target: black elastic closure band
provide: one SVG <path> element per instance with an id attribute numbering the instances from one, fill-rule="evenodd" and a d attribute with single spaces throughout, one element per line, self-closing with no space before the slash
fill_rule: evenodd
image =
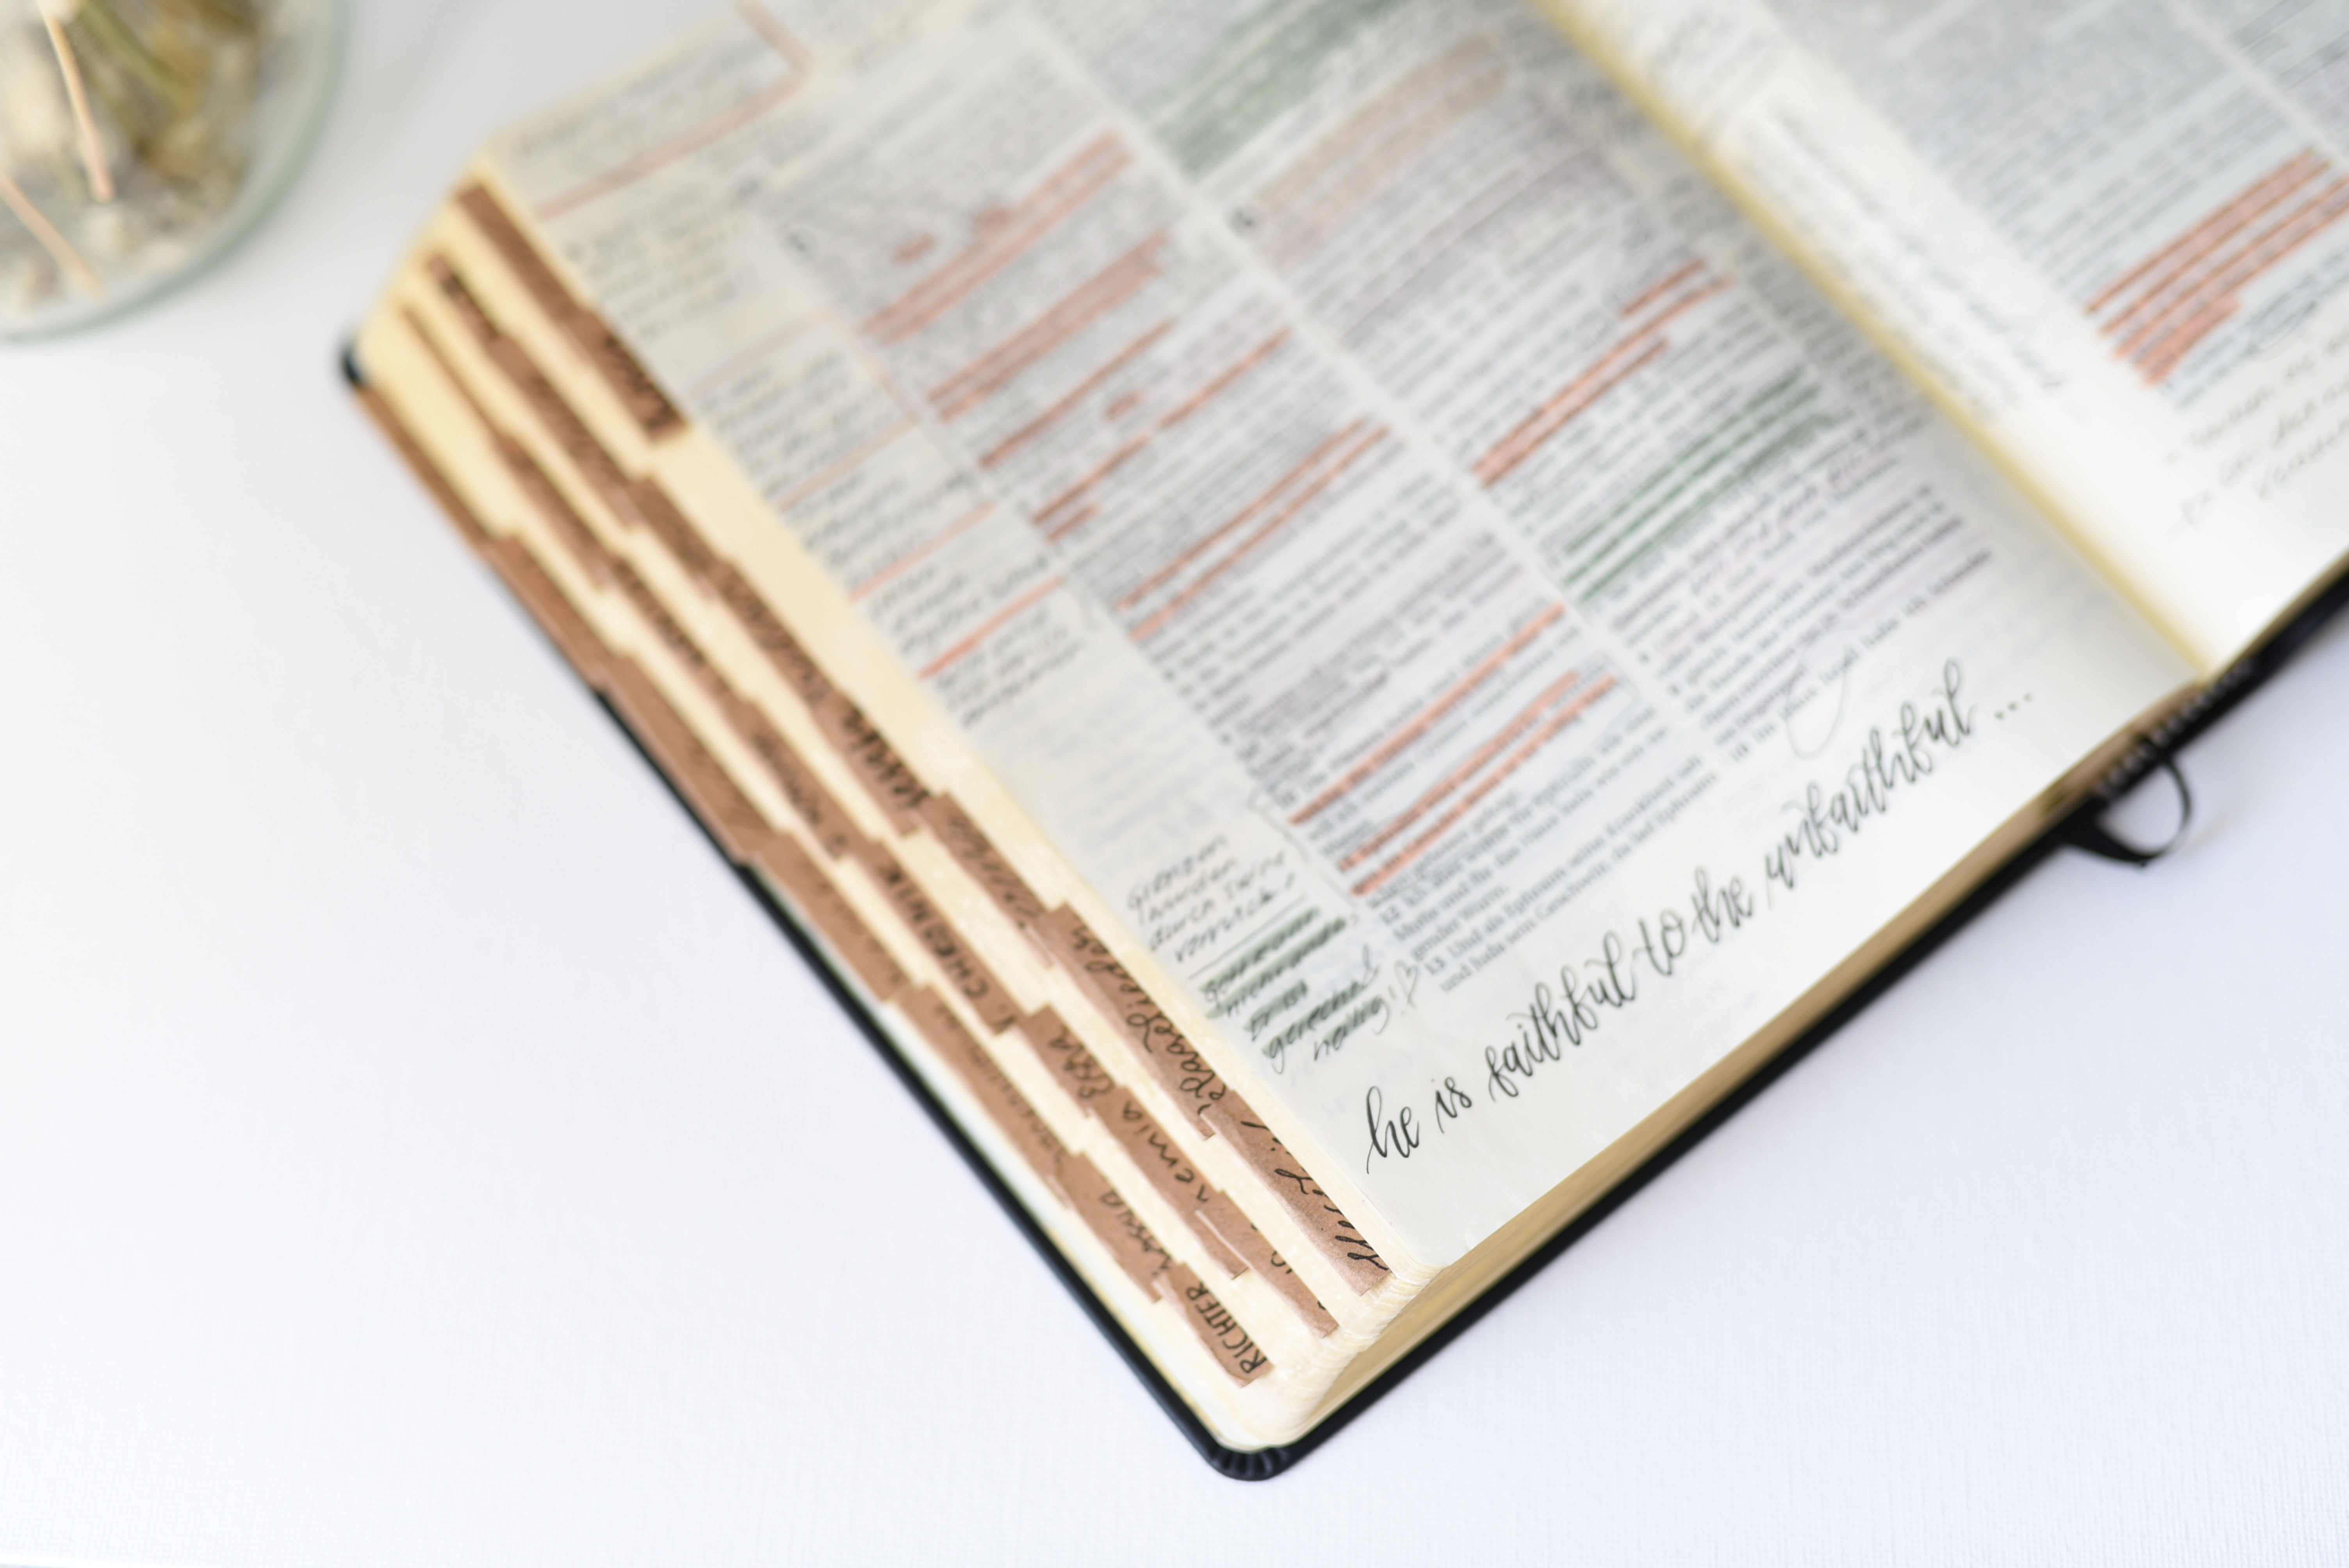
<path id="1" fill-rule="evenodd" d="M 2102 810 L 2081 813 L 2065 830 L 2063 838 L 2070 846 L 2100 858 L 2141 868 L 2168 854 L 2182 843 L 2193 817 L 2193 801 L 2189 786 L 2173 756 L 2165 752 L 2155 758 L 2155 765 L 2170 779 L 2179 800 L 2178 822 L 2166 841 L 2149 850 L 2130 843 L 2115 835 L 2106 824 L 2105 815 L 2120 797 L 2108 799 Z"/>

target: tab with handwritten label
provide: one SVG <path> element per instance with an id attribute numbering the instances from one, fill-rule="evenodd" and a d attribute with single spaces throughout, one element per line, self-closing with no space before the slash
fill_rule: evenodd
<path id="1" fill-rule="evenodd" d="M 988 1028 L 999 1034 L 1019 1020 L 1021 1010 L 1003 984 L 892 852 L 869 838 L 858 846 L 859 858 L 911 934 L 935 961 L 947 982 Z"/>
<path id="2" fill-rule="evenodd" d="M 1075 1105 L 1088 1115 L 1095 1114 L 1095 1101 L 1121 1092 L 1120 1086 L 1086 1045 L 1049 1006 L 1019 1021 L 1019 1032 Z"/>
<path id="3" fill-rule="evenodd" d="M 947 1065 L 959 1076 L 1007 1140 L 1016 1146 L 1038 1176 L 1066 1200 L 1072 1195 L 1062 1169 L 1071 1153 L 989 1053 L 939 995 L 925 985 L 905 995 L 898 1004 Z"/>
<path id="4" fill-rule="evenodd" d="M 1124 1272 L 1144 1291 L 1154 1295 L 1167 1294 L 1166 1274 L 1177 1263 L 1116 1189 L 1085 1156 L 1072 1153 L 1062 1166 L 1071 1205 Z"/>
<path id="5" fill-rule="evenodd" d="M 1199 1210 L 1216 1191 L 1199 1173 L 1174 1139 L 1130 1092 L 1116 1097 L 1113 1110 L 1105 1104 L 1101 1117 L 1154 1188 L 1188 1222 L 1209 1256 L 1228 1278 L 1244 1272 L 1247 1265 L 1199 1214 Z"/>
<path id="6" fill-rule="evenodd" d="M 1359 1294 L 1374 1289 L 1389 1276 L 1388 1266 L 1299 1161 L 1246 1102 L 1235 1095 L 1227 1095 L 1206 1113 L 1209 1120 L 1225 1133 L 1325 1256 Z"/>
<path id="7" fill-rule="evenodd" d="M 1211 1191 L 1195 1213 L 1198 1219 L 1215 1229 L 1220 1238 L 1257 1274 L 1273 1285 L 1318 1336 L 1325 1336 L 1339 1326 L 1338 1322 L 1286 1260 L 1226 1192 Z"/>
<path id="8" fill-rule="evenodd" d="M 1012 922 L 1022 926 L 1031 925 L 1049 913 L 1040 898 L 951 794 L 931 793 L 916 809 L 922 821 Z"/>
<path id="9" fill-rule="evenodd" d="M 1226 1304 L 1187 1266 L 1177 1264 L 1167 1273 L 1168 1295 L 1183 1311 L 1185 1319 L 1223 1371 L 1236 1382 L 1246 1385 L 1273 1370 L 1272 1362 Z"/>
<path id="10" fill-rule="evenodd" d="M 831 878 L 792 837 L 777 833 L 770 839 L 755 863 L 782 889 L 797 914 L 813 926 L 877 1001 L 890 1001 L 910 983 L 901 966 Z"/>
<path id="11" fill-rule="evenodd" d="M 750 864 L 756 849 L 774 830 L 702 744 L 643 668 L 628 656 L 617 655 L 610 663 L 609 696 L 633 732 L 730 859 L 739 864 Z"/>
<path id="12" fill-rule="evenodd" d="M 648 438 L 660 438 L 679 430 L 684 423 L 670 400 L 601 316 L 580 303 L 486 188 L 475 182 L 460 191 L 456 205 L 469 216 L 551 322 L 567 334 Z"/>
<path id="13" fill-rule="evenodd" d="M 1079 916 L 1064 906 L 1052 912 L 1038 926 L 1050 952 L 1061 962 L 1176 1104 L 1198 1118 L 1226 1096 L 1226 1087 L 1207 1062 L 1129 971 Z"/>

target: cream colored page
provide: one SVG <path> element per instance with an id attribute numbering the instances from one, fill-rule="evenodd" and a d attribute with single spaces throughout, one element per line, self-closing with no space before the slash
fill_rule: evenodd
<path id="1" fill-rule="evenodd" d="M 497 165 L 680 407 L 716 436 L 1060 851 L 1175 983 L 1225 1077 L 1297 1130 L 1316 1176 L 1425 1264 L 1456 1259 L 1764 1026 L 2077 759 L 2187 678 L 2187 669 L 1592 70 L 1515 4 L 1361 5 L 941 6 L 911 26 L 862 6 L 747 11 L 598 104 L 502 139 Z"/>
<path id="2" fill-rule="evenodd" d="M 1570 32 L 1592 45 L 1753 211 L 1764 215 L 2060 519 L 2209 675 L 2226 666 L 2349 552 L 2349 95 L 2343 86 L 2349 5 L 2233 0 L 1961 0 L 1930 5 L 1860 7 L 1816 0 L 1546 0 Z"/>

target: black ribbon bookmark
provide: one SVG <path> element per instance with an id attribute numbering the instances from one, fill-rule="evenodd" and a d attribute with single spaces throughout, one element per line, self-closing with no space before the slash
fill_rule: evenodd
<path id="1" fill-rule="evenodd" d="M 2164 843 L 2149 849 L 2137 846 L 2114 834 L 2104 820 L 2115 804 L 2152 775 L 2150 767 L 2126 789 L 2106 796 L 2100 807 L 2080 812 L 2062 833 L 2063 840 L 2072 847 L 2104 859 L 2141 868 L 2168 854 L 2183 841 L 2193 817 L 2193 800 L 2186 779 L 2173 756 L 2164 751 L 2153 758 L 2153 767 L 2167 774 L 2175 788 L 2179 807 L 2177 825 Z"/>

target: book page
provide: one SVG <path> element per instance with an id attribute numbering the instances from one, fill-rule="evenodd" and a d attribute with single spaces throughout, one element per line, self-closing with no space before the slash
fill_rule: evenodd
<path id="1" fill-rule="evenodd" d="M 2349 556 L 2349 6 L 2310 0 L 1965 0 L 1929 6 L 1855 6 L 1816 0 L 1549 0 L 1557 18 L 1604 58 L 1750 210 L 1757 212 L 2052 511 L 2210 676 L 2228 666 Z"/>
<path id="2" fill-rule="evenodd" d="M 721 443 L 772 510 L 775 573 L 812 559 L 1095 899 L 1084 914 L 1169 988 L 1167 1010 L 1399 1266 L 1449 1264 L 1609 1147 L 1794 1004 L 1999 828 L 2191 675 L 2151 627 L 1539 17 L 1515 3 L 1124 5 L 742 6 L 629 77 L 496 142 L 488 167 L 687 418 Z"/>

